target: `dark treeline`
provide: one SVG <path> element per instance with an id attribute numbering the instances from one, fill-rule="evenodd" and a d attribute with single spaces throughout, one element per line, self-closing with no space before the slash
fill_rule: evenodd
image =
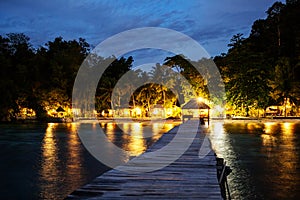
<path id="1" fill-rule="evenodd" d="M 228 106 L 235 114 L 244 115 L 249 115 L 251 109 L 264 110 L 271 105 L 292 105 L 293 109 L 289 109 L 290 114 L 297 111 L 300 98 L 299 88 L 300 72 L 300 0 L 287 0 L 286 4 L 275 2 L 267 11 L 267 18 L 258 20 L 253 23 L 251 34 L 246 38 L 241 34 L 234 35 L 230 42 L 228 52 L 214 58 L 224 80 L 226 89 L 226 99 Z M 47 110 L 61 106 L 66 107 L 71 107 L 71 103 L 73 84 L 79 67 L 90 52 L 90 45 L 83 39 L 66 41 L 61 37 L 56 38 L 52 41 L 47 42 L 43 47 L 33 48 L 28 37 L 21 33 L 12 33 L 0 37 L 0 64 L 1 68 L 0 77 L 0 120 L 5 121 L 15 119 L 20 109 L 24 107 L 33 109 L 39 119 L 45 119 L 47 115 Z M 99 112 L 110 108 L 112 91 L 119 79 L 132 68 L 133 57 L 116 59 L 111 64 L 102 77 L 99 83 L 96 95 L 96 108 Z M 132 86 L 128 85 L 126 92 L 134 92 L 131 98 L 131 103 L 149 109 L 150 105 L 160 103 L 171 106 L 177 103 L 176 96 L 167 88 L 158 84 L 148 84 L 135 91 L 130 91 Z M 198 96 L 208 97 L 207 82 L 195 71 L 192 66 L 178 55 L 165 60 L 165 64 L 184 75 L 194 88 Z M 158 74 L 162 75 L 162 66 L 156 66 L 149 74 L 141 71 L 132 71 L 137 79 L 145 79 L 152 75 L 153 81 Z M 176 85 L 178 80 L 174 80 L 165 84 Z M 284 115 L 288 114 L 285 108 Z"/>
<path id="2" fill-rule="evenodd" d="M 37 117 L 42 118 L 46 117 L 46 112 L 45 108 L 59 104 L 62 105 L 70 105 L 73 82 L 77 71 L 83 60 L 89 52 L 89 45 L 82 37 L 78 40 L 66 41 L 59 37 L 53 41 L 49 41 L 45 46 L 35 49 L 31 45 L 28 37 L 21 33 L 12 33 L 5 36 L 7 37 L 0 36 L 0 61 L 1 65 L 0 80 L 0 91 L 1 95 L 0 102 L 0 120 L 10 120 L 15 118 L 21 107 L 31 108 L 36 111 Z"/>
<path id="3" fill-rule="evenodd" d="M 15 119 L 22 108 L 28 108 L 33 109 L 36 113 L 36 118 L 43 120 L 50 116 L 46 112 L 52 109 L 56 109 L 60 106 L 67 108 L 71 108 L 72 100 L 72 92 L 73 86 L 78 69 L 84 60 L 90 52 L 90 45 L 83 39 L 66 41 L 61 37 L 56 38 L 52 41 L 47 42 L 44 46 L 36 49 L 31 46 L 29 37 L 21 33 L 11 33 L 4 36 L 0 36 L 0 64 L 1 68 L 0 79 L 0 91 L 1 95 L 0 104 L 0 121 L 10 121 Z M 98 98 L 98 102 L 105 102 L 98 106 L 99 109 L 106 109 L 110 102 L 107 98 L 107 93 L 114 85 L 121 76 L 132 67 L 133 58 L 129 57 L 128 59 L 122 58 L 114 60 L 105 73 L 97 92 Z"/>
<path id="4" fill-rule="evenodd" d="M 284 107 L 282 115 L 297 113 L 300 96 L 299 84 L 300 76 L 300 0 L 287 0 L 286 4 L 279 2 L 275 2 L 266 12 L 268 18 L 256 20 L 253 24 L 250 36 L 245 39 L 242 34 L 235 34 L 230 41 L 228 53 L 215 57 L 215 62 L 219 67 L 225 83 L 227 102 L 237 114 L 249 115 L 249 109 L 260 109 L 264 110 L 271 105 L 280 105 Z M 292 106 L 288 114 L 285 108 L 288 104 Z"/>

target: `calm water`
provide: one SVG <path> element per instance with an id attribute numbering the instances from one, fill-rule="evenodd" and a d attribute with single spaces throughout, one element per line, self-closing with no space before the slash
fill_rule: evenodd
<path id="1" fill-rule="evenodd" d="M 210 137 L 212 145 L 218 156 L 224 158 L 233 171 L 229 176 L 229 185 L 233 199 L 300 199 L 300 123 L 290 122 L 241 123 L 236 122 L 223 124 L 222 122 L 214 122 L 209 128 L 211 133 Z"/>
<path id="2" fill-rule="evenodd" d="M 74 190 L 88 182 L 108 169 L 92 157 L 82 145 L 76 131 L 76 123 L 64 124 L 48 123 L 50 124 L 34 124 L 0 125 L 0 199 L 62 199 Z M 235 123 L 212 122 L 208 129 L 209 135 L 214 149 L 219 156 L 224 158 L 233 171 L 228 177 L 232 198 L 237 199 L 300 199 L 300 123 L 285 122 L 245 123 L 233 122 Z M 145 151 L 148 146 L 159 138 L 162 134 L 172 128 L 176 124 L 155 124 L 149 125 L 141 123 L 123 123 L 118 126 L 113 123 L 100 123 L 101 127 L 105 130 L 109 140 L 126 150 L 131 152 L 131 156 L 135 156 Z M 122 132 L 122 130 L 133 135 L 142 135 L 146 132 L 152 132 L 153 136 L 147 140 L 137 137 L 130 137 Z M 83 124 L 87 128 L 94 128 L 95 124 Z"/>
<path id="3" fill-rule="evenodd" d="M 62 199 L 74 190 L 90 181 L 102 173 L 110 169 L 103 165 L 91 156 L 83 146 L 76 132 L 76 123 L 63 124 L 61 123 L 49 123 L 47 124 L 18 124 L 0 125 L 0 199 Z M 155 123 L 150 125 L 139 123 L 125 123 L 117 125 L 113 123 L 101 123 L 101 127 L 105 130 L 110 141 L 131 152 L 131 156 L 135 156 L 140 154 L 146 150 L 147 146 L 154 142 L 160 137 L 162 133 L 166 132 L 175 126 L 174 124 L 163 124 Z M 138 137 L 130 137 L 122 132 L 122 130 L 130 134 L 141 135 L 145 132 L 149 132 L 154 133 L 152 137 L 146 140 Z M 83 124 L 87 128 L 93 128 L 97 124 Z"/>

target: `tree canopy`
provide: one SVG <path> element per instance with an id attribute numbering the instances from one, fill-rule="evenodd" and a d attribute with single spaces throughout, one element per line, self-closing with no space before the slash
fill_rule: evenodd
<path id="1" fill-rule="evenodd" d="M 284 4 L 276 1 L 266 12 L 268 16 L 264 19 L 258 19 L 253 23 L 250 35 L 247 37 L 239 33 L 233 36 L 228 45 L 228 52 L 214 58 L 225 84 L 227 105 L 233 109 L 236 114 L 248 116 L 251 109 L 264 110 L 271 105 L 280 105 L 285 107 L 289 104 L 297 109 L 300 101 L 299 85 L 300 75 L 300 0 L 289 0 Z M 71 107 L 72 89 L 78 69 L 86 57 L 91 53 L 89 44 L 82 38 L 66 41 L 62 37 L 58 37 L 42 46 L 35 48 L 31 45 L 29 37 L 22 33 L 10 33 L 4 36 L 0 36 L 0 91 L 1 95 L 0 102 L 0 121 L 14 120 L 21 108 L 25 107 L 33 109 L 39 119 L 46 119 L 48 109 L 61 107 Z M 113 90 L 121 77 L 130 73 L 131 80 L 125 81 L 122 90 L 116 91 L 119 96 L 130 93 L 130 103 L 133 107 L 139 106 L 148 111 L 153 104 L 162 104 L 170 107 L 189 100 L 182 98 L 193 91 L 195 96 L 201 96 L 212 100 L 214 98 L 209 94 L 208 87 L 210 79 L 215 74 L 209 74 L 205 68 L 206 60 L 194 61 L 188 60 L 182 55 L 177 55 L 166 58 L 164 64 L 171 70 L 184 76 L 192 87 L 192 91 L 181 84 L 179 79 L 167 77 L 171 74 L 159 63 L 149 72 L 133 69 L 134 58 L 98 58 L 111 60 L 110 64 L 99 81 L 95 98 L 97 111 L 100 112 L 111 108 Z M 136 89 L 135 85 L 146 79 L 153 80 L 153 84 L 147 83 Z M 202 70 L 201 74 L 192 66 L 196 65 Z M 180 92 L 176 95 L 172 89 L 176 87 Z M 283 114 L 288 115 L 286 108 Z M 117 99 L 117 104 L 122 105 Z"/>
<path id="2" fill-rule="evenodd" d="M 276 2 L 266 11 L 267 15 L 267 19 L 259 19 L 254 22 L 249 37 L 245 38 L 242 34 L 235 34 L 230 41 L 228 53 L 215 57 L 214 59 L 220 70 L 225 82 L 227 103 L 231 105 L 243 115 L 248 115 L 249 108 L 260 108 L 264 109 L 268 106 L 273 105 L 283 105 L 288 101 L 297 107 L 300 99 L 298 86 L 300 77 L 300 29 L 298 16 L 300 15 L 300 1 L 287 1 L 286 5 L 280 2 Z"/>

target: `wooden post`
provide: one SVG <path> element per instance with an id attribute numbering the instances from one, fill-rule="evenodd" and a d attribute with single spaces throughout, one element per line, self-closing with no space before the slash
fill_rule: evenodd
<path id="1" fill-rule="evenodd" d="M 216 158 L 217 164 L 217 176 L 221 191 L 221 194 L 224 200 L 225 199 L 231 200 L 231 197 L 227 180 L 227 177 L 231 172 L 232 171 L 229 166 L 226 166 L 226 163 L 223 158 L 218 158 L 218 157 Z M 227 195 L 226 193 L 227 191 Z"/>
<path id="2" fill-rule="evenodd" d="M 210 109 L 208 109 L 208 124 L 209 126 L 210 114 Z"/>

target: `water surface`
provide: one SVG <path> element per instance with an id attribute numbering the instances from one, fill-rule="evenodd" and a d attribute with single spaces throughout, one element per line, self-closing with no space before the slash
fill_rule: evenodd
<path id="1" fill-rule="evenodd" d="M 237 122 L 231 123 L 213 122 L 209 128 L 212 145 L 218 156 L 224 158 L 233 171 L 228 177 L 232 198 L 235 199 L 300 199 L 300 123 L 294 122 L 284 122 L 277 121 L 273 122 Z"/>
<path id="2" fill-rule="evenodd" d="M 80 141 L 76 129 L 77 123 L 62 124 L 54 123 L 46 124 L 0 124 L 0 195 L 1 199 L 63 199 L 67 195 L 109 169 L 108 167 L 102 164 L 89 154 Z M 300 123 L 292 122 L 241 122 L 227 123 L 213 121 L 208 129 L 212 145 L 218 156 L 224 158 L 233 171 L 228 178 L 232 199 L 300 199 Z M 137 156 L 143 152 L 165 132 L 171 129 L 176 124 L 148 123 L 116 123 L 99 123 L 106 133 L 109 140 L 125 150 L 130 152 L 130 156 Z M 96 124 L 91 123 L 83 125 L 88 129 L 93 128 Z M 141 138 L 144 134 L 149 132 L 153 135 L 147 139 Z"/>
<path id="3" fill-rule="evenodd" d="M 82 144 L 77 132 L 77 126 L 83 126 L 87 129 L 91 129 L 98 125 L 94 123 L 85 124 L 71 123 L 50 123 L 46 124 L 0 124 L 0 199 L 62 199 L 79 187 L 89 182 L 97 176 L 110 169 L 92 157 Z M 100 123 L 100 125 L 106 132 L 108 139 L 125 150 L 130 152 L 130 156 L 136 156 L 144 152 L 148 146 L 154 142 L 164 133 L 175 126 L 175 124 L 161 123 L 153 123 L 147 124 L 146 123 L 124 123 L 120 124 L 110 123 Z M 152 132 L 152 137 L 145 139 L 141 137 L 132 137 L 129 135 L 142 136 L 144 132 Z"/>

